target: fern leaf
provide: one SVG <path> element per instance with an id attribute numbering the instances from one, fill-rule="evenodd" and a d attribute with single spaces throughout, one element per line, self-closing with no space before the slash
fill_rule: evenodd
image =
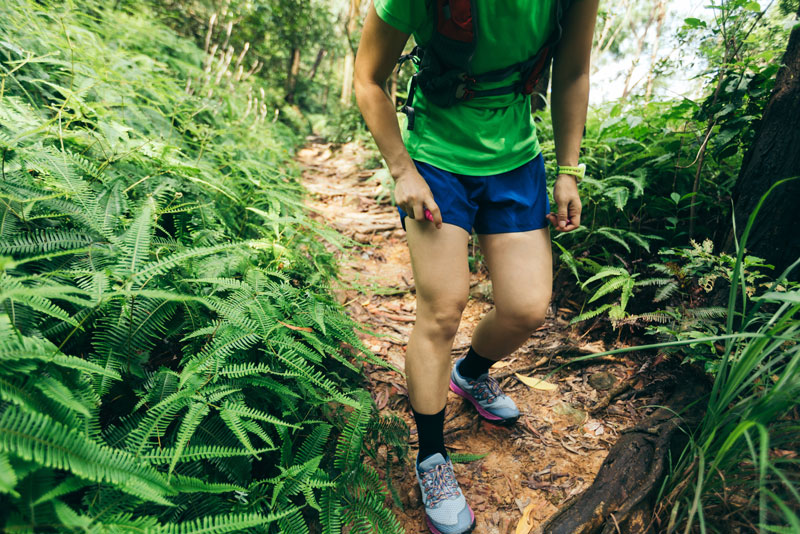
<path id="1" fill-rule="evenodd" d="M 120 273 L 125 274 L 138 272 L 148 259 L 150 252 L 150 244 L 153 233 L 153 214 L 154 208 L 152 199 L 144 203 L 139 214 L 120 240 L 119 245 L 121 252 L 117 267 Z"/>
<path id="2" fill-rule="evenodd" d="M 626 241 L 615 232 L 618 229 L 612 228 L 604 228 L 596 229 L 595 233 L 599 234 L 619 244 L 629 253 L 631 252 L 630 247 Z"/>
<path id="3" fill-rule="evenodd" d="M 90 417 L 90 412 L 89 407 L 85 406 L 80 400 L 76 398 L 72 391 L 60 381 L 51 376 L 40 377 L 34 384 L 34 387 L 40 391 L 45 396 L 69 410 L 82 415 L 87 418 Z"/>
<path id="4" fill-rule="evenodd" d="M 594 294 L 589 300 L 589 303 L 593 302 L 606 295 L 617 290 L 625 285 L 629 278 L 625 277 L 616 277 L 605 282 Z"/>
<path id="5" fill-rule="evenodd" d="M 450 453 L 449 456 L 452 463 L 467 463 L 476 461 L 486 457 L 488 453 L 479 454 L 457 453 Z"/>
<path id="6" fill-rule="evenodd" d="M 573 324 L 593 318 L 598 316 L 607 310 L 612 307 L 612 304 L 604 304 L 599 307 L 593 310 L 588 311 L 575 317 L 576 318 L 571 319 L 570 324 Z"/>
<path id="7" fill-rule="evenodd" d="M 55 250 L 73 249 L 87 246 L 94 241 L 92 237 L 82 232 L 55 230 L 34 230 L 23 235 L 19 235 L 14 238 L 0 242 L 0 253 L 21 255 L 42 254 Z"/>
<path id="8" fill-rule="evenodd" d="M 24 412 L 12 405 L 0 415 L 0 452 L 6 452 L 46 467 L 68 470 L 78 476 L 97 482 L 111 482 L 120 490 L 146 500 L 165 505 L 172 505 L 165 497 L 174 493 L 162 475 L 151 468 L 135 461 L 133 457 L 123 451 L 107 447 L 91 441 L 74 429 L 70 429 L 43 414 Z"/>
<path id="9" fill-rule="evenodd" d="M 661 302 L 666 300 L 670 298 L 679 288 L 678 284 L 674 281 L 670 281 L 670 282 L 660 288 L 659 289 L 654 296 L 654 302 Z"/>
<path id="10" fill-rule="evenodd" d="M 16 492 L 14 488 L 16 487 L 18 479 L 9 459 L 9 455 L 5 452 L 0 452 L 0 493 L 10 494 L 15 497 L 19 497 L 19 493 Z"/>
<path id="11" fill-rule="evenodd" d="M 321 455 L 326 444 L 332 428 L 331 425 L 324 424 L 318 424 L 306 438 L 296 454 L 295 459 L 298 463 L 305 463 L 313 458 Z"/>
<path id="12" fill-rule="evenodd" d="M 205 460 L 244 457 L 254 456 L 252 452 L 246 449 L 230 447 L 224 447 L 216 445 L 203 445 L 191 446 L 191 445 L 184 448 L 181 454 L 177 457 L 178 463 L 189 462 L 200 460 Z M 140 455 L 141 459 L 146 461 L 151 464 L 169 464 L 175 456 L 176 458 L 174 447 L 159 449 L 153 449 Z M 266 448 L 255 449 L 256 454 L 273 451 L 275 447 L 268 447 Z"/>
<path id="13" fill-rule="evenodd" d="M 341 512 L 342 506 L 339 498 L 332 489 L 323 490 L 320 500 L 321 511 L 320 512 L 320 521 L 322 528 L 322 534 L 341 534 L 342 528 L 342 523 Z"/>
<path id="14" fill-rule="evenodd" d="M 244 426 L 242 419 L 237 414 L 224 410 L 220 410 L 220 417 L 226 425 L 250 454 L 259 459 L 260 457 L 257 451 L 253 446 L 251 441 Z"/>
<path id="15" fill-rule="evenodd" d="M 584 288 L 588 286 L 592 282 L 611 276 L 628 276 L 629 274 L 627 270 L 623 268 L 619 267 L 603 267 L 600 271 L 585 281 L 582 286 Z"/>
<path id="16" fill-rule="evenodd" d="M 263 527 L 280 519 L 288 516 L 298 511 L 297 507 L 288 507 L 279 512 L 267 515 L 257 513 L 241 514 L 229 514 L 213 516 L 207 516 L 190 521 L 174 524 L 166 524 L 156 528 L 146 530 L 144 534 L 222 534 L 242 532 L 259 527 Z"/>
<path id="17" fill-rule="evenodd" d="M 173 457 L 169 465 L 168 474 L 172 474 L 177 464 L 180 457 L 192 436 L 202 421 L 208 414 L 210 410 L 206 403 L 194 402 L 189 408 L 181 423 L 177 436 Z"/>
<path id="18" fill-rule="evenodd" d="M 368 395 L 361 392 L 359 405 L 350 415 L 345 426 L 337 442 L 334 460 L 334 466 L 339 469 L 344 470 L 349 470 L 354 468 L 359 461 L 361 455 L 364 433 L 370 418 L 372 409 L 371 400 Z"/>
<path id="19" fill-rule="evenodd" d="M 212 494 L 229 493 L 237 491 L 242 492 L 247 492 L 247 488 L 239 485 L 226 483 L 213 483 L 202 479 L 176 474 L 172 476 L 172 488 L 181 493 L 207 493 Z"/>
<path id="20" fill-rule="evenodd" d="M 75 476 L 70 476 L 56 486 L 38 497 L 32 504 L 36 506 L 82 489 L 92 484 L 88 481 Z"/>

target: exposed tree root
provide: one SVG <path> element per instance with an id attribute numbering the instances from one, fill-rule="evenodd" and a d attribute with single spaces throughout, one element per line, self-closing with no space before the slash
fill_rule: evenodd
<path id="1" fill-rule="evenodd" d="M 697 377 L 688 376 L 677 382 L 677 386 L 663 408 L 656 410 L 650 417 L 624 432 L 603 463 L 593 483 L 585 492 L 562 505 L 561 509 L 536 530 L 536 534 L 643 534 L 652 532 L 651 519 L 655 494 L 665 474 L 666 461 L 671 450 L 680 449 L 685 443 L 685 435 L 680 428 L 694 428 L 704 413 L 704 398 L 708 390 L 707 384 Z"/>

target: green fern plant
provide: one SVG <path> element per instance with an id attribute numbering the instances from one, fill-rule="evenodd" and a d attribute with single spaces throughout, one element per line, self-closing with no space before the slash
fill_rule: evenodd
<path id="1" fill-rule="evenodd" d="M 0 511 L 0 524 L 10 531 L 150 532 L 154 533 L 297 532 L 403 532 L 386 505 L 387 486 L 375 465 L 379 443 L 386 443 L 395 456 L 405 453 L 402 420 L 378 415 L 370 396 L 359 387 L 363 363 L 383 364 L 361 343 L 356 326 L 343 312 L 328 288 L 336 266 L 326 244 L 343 242 L 304 215 L 302 189 L 290 162 L 290 131 L 243 112 L 257 80 L 249 80 L 216 98 L 185 92 L 186 79 L 202 80 L 203 52 L 158 23 L 144 7 L 97 0 L 67 5 L 11 0 L 0 5 L 0 203 L 0 495 L 6 505 Z"/>

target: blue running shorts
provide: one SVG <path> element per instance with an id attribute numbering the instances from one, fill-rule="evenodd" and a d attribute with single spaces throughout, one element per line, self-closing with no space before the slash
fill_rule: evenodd
<path id="1" fill-rule="evenodd" d="M 445 171 L 426 163 L 415 161 L 416 168 L 429 186 L 442 215 L 443 222 L 461 227 L 470 234 L 474 228 L 476 234 L 492 234 L 530 231 L 546 227 L 548 223 L 546 216 L 551 210 L 546 188 L 546 176 L 541 152 L 536 158 L 514 170 L 492 176 L 468 176 Z M 398 207 L 404 230 L 406 213 Z"/>

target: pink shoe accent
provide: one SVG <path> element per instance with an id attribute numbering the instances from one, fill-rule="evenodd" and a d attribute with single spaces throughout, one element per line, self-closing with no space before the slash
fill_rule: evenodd
<path id="1" fill-rule="evenodd" d="M 426 513 L 426 521 L 427 525 L 432 533 L 433 534 L 443 534 L 437 529 L 436 529 L 432 522 Z M 469 508 L 470 512 L 471 521 L 471 525 L 467 531 L 466 530 L 464 534 L 471 532 L 476 527 L 475 517 L 473 512 L 471 508 Z"/>
<path id="2" fill-rule="evenodd" d="M 462 397 L 471 402 L 476 409 L 480 415 L 489 420 L 496 421 L 503 421 L 504 419 L 489 412 L 479 405 L 479 403 L 470 395 L 464 391 L 456 384 L 455 384 L 451 378 L 450 383 L 450 389 L 458 395 Z"/>

